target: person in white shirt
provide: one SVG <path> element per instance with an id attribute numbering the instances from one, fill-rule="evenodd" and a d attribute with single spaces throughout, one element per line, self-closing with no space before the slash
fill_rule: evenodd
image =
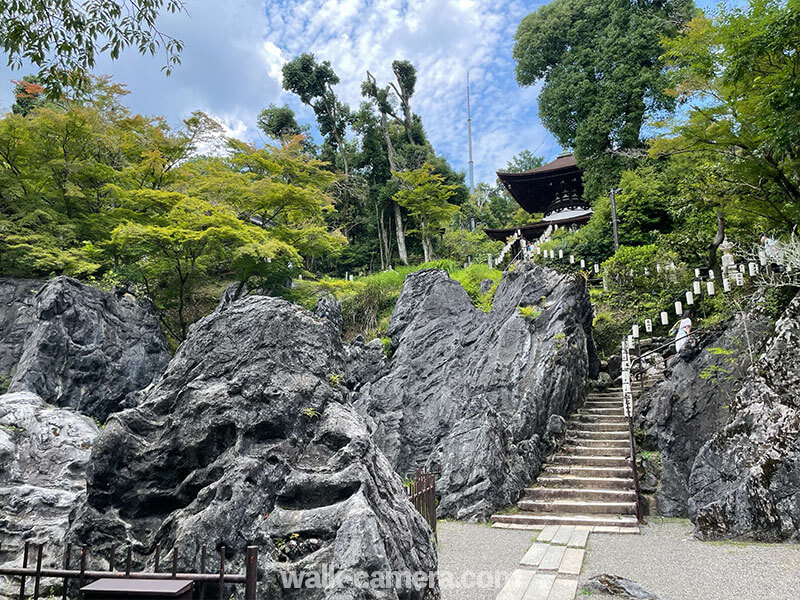
<path id="1" fill-rule="evenodd" d="M 689 336 L 691 331 L 693 313 L 690 309 L 689 311 L 684 312 L 677 331 L 675 339 L 676 352 L 680 352 L 685 347 L 689 340 Z"/>

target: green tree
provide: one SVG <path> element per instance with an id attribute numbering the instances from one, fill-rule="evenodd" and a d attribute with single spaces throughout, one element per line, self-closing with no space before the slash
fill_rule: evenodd
<path id="1" fill-rule="evenodd" d="M 182 42 L 157 29 L 158 14 L 163 10 L 173 13 L 183 11 L 183 0 L 90 0 L 83 2 L 59 0 L 12 0 L 0 3 L 0 39 L 9 64 L 15 68 L 20 68 L 24 62 L 30 62 L 40 69 L 38 75 L 52 97 L 58 97 L 66 86 L 83 87 L 89 80 L 89 73 L 95 65 L 97 54 L 106 53 L 115 60 L 126 47 L 134 47 L 140 54 L 153 54 L 162 47 L 166 54 L 166 63 L 163 69 L 168 75 L 180 61 L 179 55 L 183 46 Z"/>
<path id="2" fill-rule="evenodd" d="M 449 202 L 456 192 L 456 186 L 446 184 L 443 176 L 433 172 L 433 166 L 426 162 L 420 168 L 410 171 L 393 173 L 402 183 L 402 188 L 393 196 L 396 202 L 407 209 L 410 215 L 417 220 L 421 237 L 425 263 L 432 260 L 434 255 L 432 241 L 434 231 L 441 229 L 454 217 L 458 210 L 458 206 Z"/>
<path id="3" fill-rule="evenodd" d="M 309 138 L 309 126 L 298 124 L 293 110 L 288 105 L 278 106 L 272 104 L 267 108 L 262 110 L 257 119 L 257 124 L 259 128 L 266 136 L 279 142 L 281 146 L 286 147 L 296 136 L 303 136 L 303 148 L 312 155 L 314 149 L 313 144 Z"/>
<path id="4" fill-rule="evenodd" d="M 746 8 L 719 7 L 713 19 L 702 16 L 695 18 L 681 37 L 665 41 L 665 58 L 674 72 L 674 94 L 688 108 L 672 122 L 671 134 L 656 141 L 650 150 L 654 156 L 687 155 L 692 163 L 702 163 L 714 170 L 715 179 L 728 187 L 728 195 L 719 203 L 727 215 L 745 214 L 770 226 L 790 230 L 800 222 L 800 106 L 800 7 L 798 1 L 752 0 Z"/>
<path id="5" fill-rule="evenodd" d="M 694 13 L 694 4 L 688 0 L 554 0 L 525 17 L 517 29 L 513 54 L 516 64 L 516 80 L 522 85 L 535 85 L 540 79 L 544 82 L 539 98 L 539 113 L 543 122 L 564 148 L 573 148 L 579 165 L 584 169 L 584 180 L 587 196 L 593 197 L 603 194 L 625 168 L 633 164 L 625 158 L 629 151 L 643 149 L 642 127 L 647 117 L 674 108 L 674 98 L 666 93 L 669 83 L 665 66 L 659 59 L 662 52 L 661 39 L 674 37 Z"/>

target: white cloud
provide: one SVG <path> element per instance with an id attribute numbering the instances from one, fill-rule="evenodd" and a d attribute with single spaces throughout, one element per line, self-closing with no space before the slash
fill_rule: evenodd
<path id="1" fill-rule="evenodd" d="M 290 103 L 303 121 L 312 122 L 314 116 L 291 95 L 280 90 L 282 64 L 302 52 L 312 52 L 321 60 L 329 60 L 342 80 L 337 89 L 343 100 L 357 107 L 360 101 L 360 85 L 368 68 L 381 82 L 392 78 L 391 61 L 408 58 L 417 67 L 418 83 L 411 107 L 421 116 L 432 144 L 456 169 L 467 170 L 467 146 L 465 80 L 468 66 L 471 77 L 474 161 L 477 181 L 494 181 L 494 172 L 525 147 L 553 157 L 559 150 L 539 122 L 536 112 L 536 90 L 516 86 L 512 61 L 513 34 L 521 18 L 540 4 L 515 0 L 247 0 L 191 0 L 187 2 L 188 14 L 164 15 L 158 27 L 185 42 L 182 63 L 168 79 L 160 71 L 164 56 L 144 57 L 128 51 L 117 62 L 101 57 L 97 69 L 128 85 L 132 93 L 125 99 L 136 112 L 165 115 L 173 124 L 199 107 L 219 117 L 235 135 L 257 141 L 256 120 L 259 111 L 271 103 Z M 13 101 L 9 79 L 22 77 L 4 67 L 0 69 L 0 106 L 9 106 Z"/>

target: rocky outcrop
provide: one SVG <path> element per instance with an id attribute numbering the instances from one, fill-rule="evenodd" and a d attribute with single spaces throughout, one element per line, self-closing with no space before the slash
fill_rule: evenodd
<path id="1" fill-rule="evenodd" d="M 714 331 L 699 335 L 696 346 L 686 348 L 669 361 L 665 380 L 657 384 L 635 402 L 635 425 L 642 435 L 639 442 L 644 442 L 644 449 L 660 453 L 661 472 L 654 499 L 660 515 L 677 517 L 687 517 L 689 492 L 689 478 L 695 458 L 703 445 L 728 421 L 730 404 L 742 385 L 751 354 L 756 357 L 772 328 L 772 321 L 755 308 L 744 316 L 738 315 Z"/>
<path id="2" fill-rule="evenodd" d="M 5 391 L 10 382 L 14 370 L 23 352 L 25 342 L 36 322 L 35 296 L 44 284 L 44 280 L 0 278 L 0 392 Z"/>
<path id="3" fill-rule="evenodd" d="M 351 578 L 357 574 L 436 571 L 436 552 L 424 521 L 407 499 L 400 479 L 374 442 L 361 416 L 348 406 L 348 354 L 334 325 L 276 297 L 252 296 L 238 300 L 196 323 L 162 377 L 142 394 L 140 405 L 112 415 L 93 449 L 86 502 L 77 510 L 70 537 L 102 550 L 127 542 L 143 553 L 153 553 L 156 544 L 180 548 L 180 569 L 196 564 L 201 545 L 226 546 L 229 569 L 241 570 L 246 544 L 258 545 L 263 598 L 402 598 L 412 600 L 438 596 L 438 590 L 403 589 L 359 590 Z M 345 576 L 325 588 L 294 590 L 280 588 L 278 574 L 299 571 L 319 573 L 328 567 Z"/>
<path id="4" fill-rule="evenodd" d="M 100 432 L 91 418 L 47 404 L 34 394 L 23 392 L 0 395 L 0 538 L 2 545 L 0 552 L 0 564 L 13 562 L 20 565 L 24 542 L 46 543 L 47 561 L 59 555 L 71 512 L 85 492 L 86 486 L 85 473 L 93 442 Z M 0 597 L 10 588 L 0 580 Z"/>
<path id="5" fill-rule="evenodd" d="M 125 404 L 130 395 L 148 385 L 163 371 L 170 357 L 155 311 L 150 303 L 138 300 L 121 289 L 105 292 L 66 277 L 57 277 L 46 284 L 37 295 L 35 301 L 35 321 L 29 329 L 8 391 L 30 391 L 40 396 L 45 402 L 63 407 L 70 407 L 102 421 Z"/>
<path id="6" fill-rule="evenodd" d="M 587 377 L 600 369 L 590 333 L 592 311 L 583 280 L 531 264 L 521 264 L 515 271 L 507 272 L 496 290 L 492 311 L 485 313 L 474 307 L 463 287 L 442 271 L 426 270 L 408 276 L 388 326 L 393 352 L 388 373 L 371 384 L 364 385 L 356 401 L 357 408 L 369 416 L 376 440 L 399 472 L 412 473 L 418 465 L 438 473 L 439 517 L 486 519 L 494 509 L 512 504 L 540 470 L 547 444 L 544 437 L 551 414 L 568 415 L 583 398 Z"/>
<path id="7" fill-rule="evenodd" d="M 730 537 L 770 541 L 791 539 L 800 541 L 800 295 L 797 295 L 778 321 L 763 353 L 747 372 L 744 384 L 731 404 L 731 416 L 727 423 L 697 454 L 689 483 L 689 513 L 700 536 L 707 539 Z"/>

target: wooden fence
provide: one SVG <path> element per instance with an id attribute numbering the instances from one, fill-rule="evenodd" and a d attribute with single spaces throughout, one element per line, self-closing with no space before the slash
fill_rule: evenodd
<path id="1" fill-rule="evenodd" d="M 86 568 L 87 560 L 87 547 L 79 547 L 79 569 L 71 569 L 73 556 L 72 544 L 67 544 L 64 553 L 62 569 L 42 567 L 44 545 L 26 542 L 23 555 L 23 563 L 21 567 L 0 567 L 0 575 L 20 577 L 18 599 L 23 600 L 30 596 L 34 600 L 40 599 L 40 586 L 42 578 L 54 578 L 62 580 L 62 600 L 67 600 L 68 579 L 78 579 L 78 589 L 83 587 L 87 579 L 113 578 L 124 579 L 171 579 L 190 580 L 194 582 L 199 600 L 204 600 L 207 584 L 215 584 L 218 589 L 217 600 L 227 600 L 224 594 L 224 584 L 245 584 L 245 600 L 256 600 L 258 551 L 257 546 L 248 546 L 245 558 L 245 574 L 230 573 L 226 571 L 224 545 L 219 550 L 219 568 L 214 572 L 206 573 L 207 547 L 202 545 L 199 572 L 178 572 L 178 548 L 172 548 L 171 569 L 166 572 L 161 570 L 161 548 L 158 544 L 155 549 L 152 572 L 132 572 L 132 555 L 131 546 L 127 547 L 124 563 L 119 570 L 116 558 L 116 547 L 112 548 L 106 559 L 108 563 L 108 570 L 90 570 Z M 25 593 L 28 578 L 33 579 L 33 595 Z M 35 557 L 35 567 L 31 567 Z"/>
<path id="2" fill-rule="evenodd" d="M 437 530 L 435 474 L 426 472 L 421 469 L 417 469 L 414 479 L 406 483 L 406 487 L 409 499 L 428 524 L 435 535 Z"/>

